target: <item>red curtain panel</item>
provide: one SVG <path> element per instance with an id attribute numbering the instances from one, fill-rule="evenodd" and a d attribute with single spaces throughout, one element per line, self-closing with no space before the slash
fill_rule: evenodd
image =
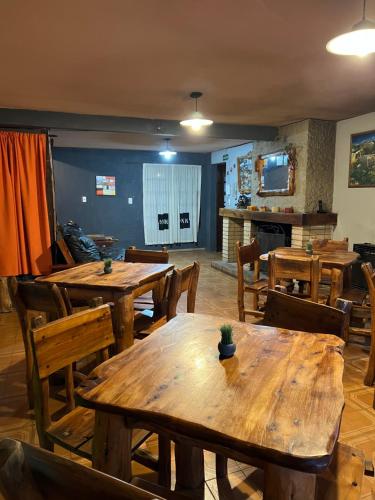
<path id="1" fill-rule="evenodd" d="M 25 274 L 31 274 L 35 275 L 48 274 L 51 270 L 51 244 L 46 193 L 46 155 L 47 139 L 45 134 L 10 132 L 0 132 L 0 276 L 15 276 Z"/>

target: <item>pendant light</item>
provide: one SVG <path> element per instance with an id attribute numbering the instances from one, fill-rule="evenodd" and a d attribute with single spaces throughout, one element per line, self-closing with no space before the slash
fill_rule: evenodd
<path id="1" fill-rule="evenodd" d="M 194 131 L 201 131 L 202 127 L 206 127 L 212 125 L 213 121 L 209 119 L 203 117 L 202 113 L 198 112 L 197 105 L 198 99 L 202 96 L 202 92 L 193 92 L 190 94 L 190 98 L 195 99 L 195 111 L 189 119 L 184 120 L 180 121 L 180 125 L 186 127 L 190 127 Z"/>
<path id="2" fill-rule="evenodd" d="M 165 142 L 165 149 L 159 152 L 159 155 L 163 157 L 164 159 L 169 160 L 177 154 L 177 153 L 169 148 L 170 139 L 166 137 Z"/>
<path id="3" fill-rule="evenodd" d="M 363 13 L 362 20 L 353 26 L 352 31 L 340 35 L 332 39 L 327 43 L 326 48 L 329 52 L 340 55 L 354 55 L 363 57 L 371 53 L 375 52 L 375 23 L 367 19 L 366 18 L 366 0 L 364 0 L 363 7 Z"/>

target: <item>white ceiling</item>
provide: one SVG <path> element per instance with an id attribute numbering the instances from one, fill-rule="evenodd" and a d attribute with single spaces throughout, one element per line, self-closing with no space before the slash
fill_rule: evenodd
<path id="1" fill-rule="evenodd" d="M 1 4 L 0 27 L 1 58 L 0 107 L 102 115 L 180 120 L 192 112 L 191 91 L 203 91 L 199 107 L 201 111 L 218 123 L 281 125 L 308 118 L 339 120 L 375 110 L 375 54 L 362 58 L 334 56 L 326 51 L 325 44 L 331 38 L 349 30 L 362 16 L 363 0 L 75 0 L 3 0 Z M 368 19 L 375 19 L 375 0 L 368 0 Z"/>
<path id="2" fill-rule="evenodd" d="M 54 139 L 54 147 L 86 148 L 136 150 L 162 150 L 166 146 L 162 136 L 143 134 L 119 133 L 79 131 L 57 130 L 51 130 L 51 134 L 56 136 Z M 188 152 L 207 153 L 243 144 L 243 140 L 216 139 L 203 136 L 187 136 L 185 137 L 172 137 L 170 143 L 170 148 L 178 152 Z"/>

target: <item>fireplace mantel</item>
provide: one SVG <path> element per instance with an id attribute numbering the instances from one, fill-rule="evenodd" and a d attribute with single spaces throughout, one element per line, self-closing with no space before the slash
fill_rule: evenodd
<path id="1" fill-rule="evenodd" d="M 224 217 L 249 221 L 260 221 L 284 224 L 290 224 L 293 226 L 312 226 L 335 225 L 337 224 L 337 213 L 294 213 L 272 212 L 251 211 L 246 209 L 220 208 L 219 215 Z"/>

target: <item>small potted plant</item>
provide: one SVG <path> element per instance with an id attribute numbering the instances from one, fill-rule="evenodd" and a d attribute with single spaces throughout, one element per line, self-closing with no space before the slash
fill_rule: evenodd
<path id="1" fill-rule="evenodd" d="M 106 274 L 110 274 L 112 271 L 112 260 L 111 258 L 108 258 L 104 259 L 104 273 Z"/>
<path id="2" fill-rule="evenodd" d="M 306 254 L 311 255 L 313 255 L 313 246 L 311 241 L 308 241 L 306 244 Z"/>
<path id="3" fill-rule="evenodd" d="M 221 340 L 218 344 L 218 349 L 220 353 L 220 357 L 224 358 L 228 358 L 234 355 L 236 348 L 236 344 L 233 343 L 233 339 L 232 335 L 233 329 L 230 324 L 223 324 L 220 328 L 221 336 Z"/>

